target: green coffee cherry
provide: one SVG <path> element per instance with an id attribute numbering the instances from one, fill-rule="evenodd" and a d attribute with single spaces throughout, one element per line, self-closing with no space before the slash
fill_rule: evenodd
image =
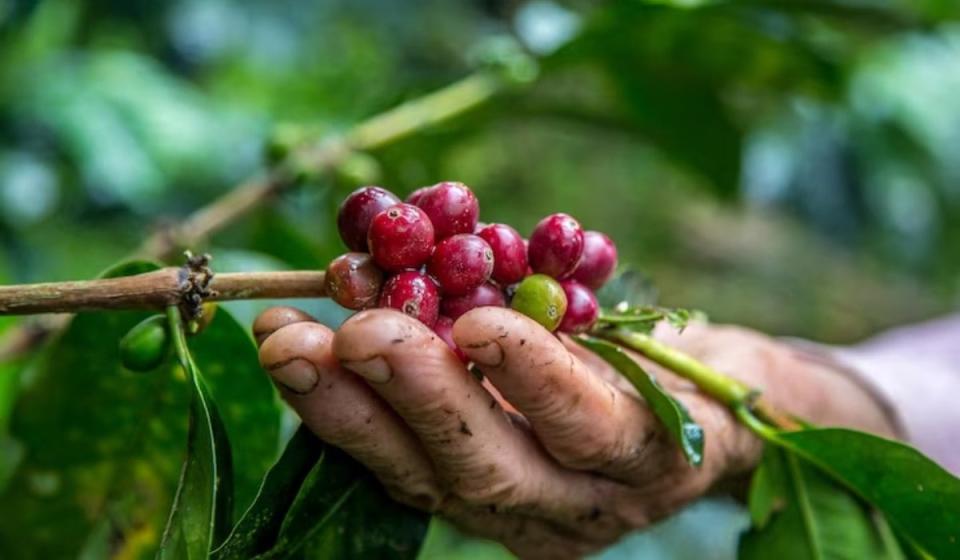
<path id="1" fill-rule="evenodd" d="M 134 326 L 119 342 L 119 352 L 121 364 L 126 368 L 133 371 L 144 372 L 154 369 L 160 365 L 167 356 L 170 345 L 170 338 L 167 326 L 167 319 L 162 315 L 154 315 Z"/>
<path id="2" fill-rule="evenodd" d="M 218 305 L 213 302 L 207 302 L 202 304 L 202 309 L 200 315 L 195 319 L 190 321 L 186 328 L 189 335 L 199 335 L 211 323 L 212 323 L 218 309 Z"/>
<path id="3" fill-rule="evenodd" d="M 536 321 L 550 331 L 555 331 L 563 319 L 567 306 L 567 299 L 563 289 L 557 281 L 545 274 L 534 274 L 525 278 L 517 287 L 511 303 L 512 308 Z"/>

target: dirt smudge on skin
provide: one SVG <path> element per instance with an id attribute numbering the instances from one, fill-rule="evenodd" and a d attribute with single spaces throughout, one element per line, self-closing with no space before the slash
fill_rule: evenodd
<path id="1" fill-rule="evenodd" d="M 403 343 L 406 340 L 403 338 L 395 338 L 391 340 L 391 344 L 395 344 L 394 345 Z"/>

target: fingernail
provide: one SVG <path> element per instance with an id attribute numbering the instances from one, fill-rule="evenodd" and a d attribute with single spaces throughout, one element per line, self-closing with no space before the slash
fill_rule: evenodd
<path id="1" fill-rule="evenodd" d="M 313 364 L 306 360 L 300 359 L 295 359 L 290 361 L 277 364 L 268 368 L 269 373 L 274 380 L 296 394 L 304 395 L 309 393 L 316 387 L 319 382 L 319 376 L 317 371 Z"/>
<path id="2" fill-rule="evenodd" d="M 481 366 L 492 367 L 498 367 L 502 365 L 504 360 L 504 352 L 498 341 L 492 340 L 483 343 L 472 345 L 467 345 L 464 349 L 468 356 L 476 363 Z"/>
<path id="3" fill-rule="evenodd" d="M 377 356 L 365 361 L 348 361 L 342 362 L 342 365 L 348 369 L 360 375 L 370 382 L 377 383 L 385 383 L 392 378 L 392 371 L 389 365 L 384 358 Z"/>

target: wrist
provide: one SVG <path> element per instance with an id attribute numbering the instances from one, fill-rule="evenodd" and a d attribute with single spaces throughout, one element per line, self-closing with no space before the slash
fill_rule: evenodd
<path id="1" fill-rule="evenodd" d="M 816 425 L 850 428 L 886 437 L 897 437 L 903 434 L 895 416 L 882 398 L 859 381 L 845 366 L 829 357 L 802 346 L 778 342 L 774 343 L 781 346 L 780 366 L 770 371 L 769 395 L 773 401 L 794 414 Z"/>

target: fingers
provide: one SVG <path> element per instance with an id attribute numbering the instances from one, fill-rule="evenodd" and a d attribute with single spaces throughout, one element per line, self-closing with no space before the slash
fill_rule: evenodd
<path id="1" fill-rule="evenodd" d="M 294 307 L 282 306 L 276 306 L 268 309 L 261 313 L 254 322 L 252 328 L 253 335 L 259 347 L 269 335 L 281 328 L 287 325 L 300 322 L 317 322 L 314 318 L 305 312 Z"/>
<path id="2" fill-rule="evenodd" d="M 507 309 L 487 307 L 474 310 L 461 317 L 454 326 L 454 338 L 458 344 L 502 393 L 529 421 L 539 440 L 560 463 L 570 468 L 597 471 L 628 482 L 649 478 L 652 474 L 644 463 L 651 443 L 657 442 L 660 426 L 651 413 L 640 401 L 618 390 L 591 371 L 565 348 L 561 341 L 529 318 Z"/>
<path id="3" fill-rule="evenodd" d="M 294 322 L 279 328 L 264 340 L 260 350 L 261 363 L 279 388 L 283 397 L 295 410 L 309 428 L 321 439 L 342 449 L 373 471 L 392 495 L 401 501 L 431 511 L 441 502 L 443 495 L 433 473 L 433 468 L 420 443 L 386 403 L 381 399 L 361 380 L 354 375 L 341 369 L 331 350 L 333 334 L 327 327 L 313 322 Z M 284 317 L 299 318 L 300 315 L 283 313 Z"/>
<path id="4" fill-rule="evenodd" d="M 504 508 L 508 511 L 533 512 L 572 528 L 578 525 L 577 519 L 589 516 L 603 505 L 603 482 L 590 475 L 562 469 L 543 454 L 536 441 L 527 433 L 515 427 L 496 401 L 464 367 L 441 339 L 420 323 L 394 310 L 369 310 L 357 314 L 343 325 L 334 340 L 334 352 L 344 366 L 364 377 L 375 391 L 391 405 L 422 441 L 435 466 L 441 481 L 455 498 L 475 507 Z"/>

